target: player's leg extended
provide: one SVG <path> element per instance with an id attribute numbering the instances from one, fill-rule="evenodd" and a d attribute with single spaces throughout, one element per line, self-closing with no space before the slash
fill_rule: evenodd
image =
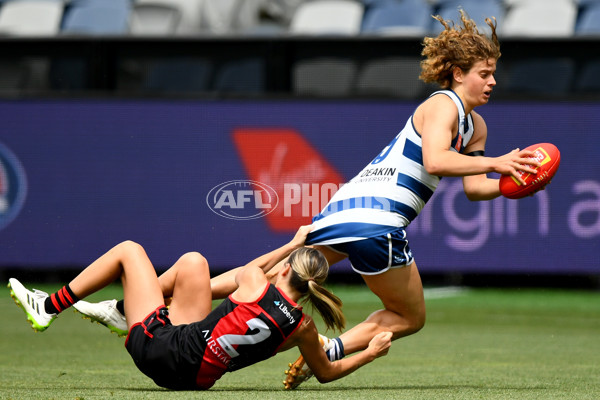
<path id="1" fill-rule="evenodd" d="M 38 331 L 44 331 L 56 316 L 79 300 L 109 285 L 120 277 L 123 283 L 124 293 L 130 321 L 140 321 L 151 311 L 163 303 L 162 295 L 154 269 L 143 248 L 134 242 L 127 241 L 119 244 L 100 257 L 85 269 L 67 285 L 51 295 L 38 291 L 30 291 L 14 278 L 10 278 L 11 295 L 26 313 L 33 328 Z"/>
<path id="2" fill-rule="evenodd" d="M 207 261 L 200 253 L 194 252 L 189 252 L 180 257 L 176 263 L 159 277 L 159 281 L 164 297 L 171 297 L 169 312 L 170 319 L 174 325 L 199 321 L 205 318 L 211 310 L 211 290 L 209 266 Z"/>
<path id="3" fill-rule="evenodd" d="M 174 324 L 190 322 L 203 319 L 210 310 L 210 300 L 206 302 L 201 293 L 205 292 L 208 280 L 208 263 L 199 253 L 189 252 L 180 257 L 174 265 L 158 277 L 159 284 L 164 297 L 163 304 L 170 304 L 175 292 L 177 292 L 175 307 L 170 309 L 170 319 Z M 74 304 L 74 308 L 81 313 L 84 317 L 107 327 L 113 332 L 121 336 L 126 336 L 128 332 L 128 327 L 124 316 L 123 301 L 107 300 L 97 303 L 92 303 L 81 301 Z"/>
<path id="4" fill-rule="evenodd" d="M 378 333 L 384 331 L 392 331 L 394 340 L 417 332 L 424 326 L 426 315 L 422 284 L 416 263 L 414 262 L 407 266 L 399 268 L 393 268 L 383 273 L 375 275 L 362 275 L 364 280 L 373 293 L 381 299 L 385 308 L 374 312 L 363 322 L 343 333 L 340 337 L 343 343 L 345 354 L 349 354 L 366 348 L 370 340 Z"/>
<path id="5" fill-rule="evenodd" d="M 161 290 L 155 270 L 142 246 L 129 240 L 121 243 L 114 247 L 91 264 L 68 284 L 79 298 L 83 298 L 115 281 L 120 277 L 123 285 L 125 311 L 128 327 L 137 322 L 141 321 L 151 312 L 164 303 Z"/>

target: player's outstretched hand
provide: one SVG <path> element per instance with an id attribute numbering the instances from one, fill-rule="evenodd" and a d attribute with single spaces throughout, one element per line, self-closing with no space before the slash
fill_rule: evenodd
<path id="1" fill-rule="evenodd" d="M 518 148 L 507 154 L 496 158 L 496 163 L 495 172 L 505 175 L 511 175 L 525 186 L 525 183 L 519 171 L 530 173 L 535 175 L 540 164 L 538 160 L 534 158 L 535 152 L 527 150 L 521 150 Z"/>
<path id="2" fill-rule="evenodd" d="M 313 225 L 304 225 L 299 228 L 294 237 L 290 242 L 291 245 L 296 248 L 301 247 L 303 246 L 307 236 L 313 228 Z"/>
<path id="3" fill-rule="evenodd" d="M 392 332 L 382 332 L 373 337 L 373 338 L 369 343 L 367 351 L 373 351 L 374 358 L 376 358 L 387 355 L 388 352 L 391 345 Z"/>

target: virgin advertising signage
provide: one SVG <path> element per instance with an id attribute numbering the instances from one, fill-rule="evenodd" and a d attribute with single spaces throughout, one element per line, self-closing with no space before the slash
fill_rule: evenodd
<path id="1" fill-rule="evenodd" d="M 120 241 L 131 239 L 143 245 L 158 269 L 167 267 L 186 251 L 198 251 L 205 255 L 213 269 L 220 270 L 240 265 L 288 241 L 299 225 L 309 223 L 337 189 L 361 170 L 398 133 L 417 104 L 408 102 L 190 101 L 85 101 L 13 101 L 0 104 L 0 267 L 45 268 L 83 267 Z M 600 274 L 600 162 L 595 152 L 600 146 L 600 104 L 574 103 L 492 103 L 480 109 L 489 129 L 485 155 L 496 156 L 536 143 L 551 142 L 561 150 L 561 167 L 548 189 L 522 201 L 500 198 L 487 202 L 469 202 L 464 195 L 460 178 L 444 178 L 426 208 L 408 229 L 410 246 L 422 272 L 558 273 Z M 349 271 L 349 265 L 343 264 L 332 270 Z M 386 171 L 376 171 L 385 180 Z"/>

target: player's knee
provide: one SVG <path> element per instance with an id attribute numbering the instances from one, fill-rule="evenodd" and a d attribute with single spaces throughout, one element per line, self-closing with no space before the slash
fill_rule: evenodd
<path id="1" fill-rule="evenodd" d="M 418 309 L 403 313 L 400 317 L 403 321 L 404 329 L 404 334 L 401 336 L 406 336 L 411 335 L 418 332 L 424 327 L 426 320 L 426 314 L 424 308 L 420 308 Z"/>
<path id="2" fill-rule="evenodd" d="M 402 313 L 389 310 L 380 310 L 375 312 L 368 317 L 366 322 L 374 323 L 375 326 L 378 326 L 380 330 L 391 331 L 393 335 L 393 340 L 416 333 L 424 327 L 425 323 L 425 311 Z"/>
<path id="3" fill-rule="evenodd" d="M 183 254 L 180 258 L 181 262 L 187 264 L 201 267 L 205 267 L 208 263 L 206 259 L 201 253 L 195 252 L 190 252 Z"/>
<path id="4" fill-rule="evenodd" d="M 131 240 L 125 240 L 117 245 L 116 247 L 120 249 L 130 250 L 134 250 L 139 247 L 141 247 L 141 245 Z"/>
<path id="5" fill-rule="evenodd" d="M 409 335 L 412 334 L 416 333 L 422 329 L 424 327 L 426 320 L 425 311 L 414 314 L 407 320 L 409 321 L 408 328 L 407 330 Z"/>
<path id="6" fill-rule="evenodd" d="M 146 254 L 145 249 L 138 243 L 131 240 L 127 240 L 120 243 L 115 248 L 122 252 L 121 258 L 132 257 L 145 256 Z"/>
<path id="7" fill-rule="evenodd" d="M 201 254 L 197 252 L 188 252 L 181 256 L 178 263 L 180 263 L 181 267 L 180 273 L 190 276 L 191 278 L 200 276 L 205 275 L 209 275 L 209 267 L 208 262 L 205 257 Z"/>

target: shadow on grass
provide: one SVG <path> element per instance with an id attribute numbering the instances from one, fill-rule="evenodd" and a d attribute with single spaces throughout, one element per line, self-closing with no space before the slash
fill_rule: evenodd
<path id="1" fill-rule="evenodd" d="M 516 391 L 539 390 L 546 390 L 551 388 L 544 386 L 520 386 L 466 385 L 391 385 L 372 387 L 374 386 L 362 386 L 332 387 L 325 385 L 318 387 L 307 387 L 295 390 L 292 392 L 342 392 L 362 390 L 367 390 L 371 392 L 395 390 L 402 390 L 406 391 L 413 390 L 464 390 L 468 389 L 477 390 L 507 390 Z M 248 387 L 225 388 L 213 387 L 206 392 L 271 392 L 278 391 L 285 392 L 285 389 Z M 177 391 L 158 387 L 156 388 L 118 388 L 118 390 L 137 392 L 157 392 L 161 391 L 183 393 L 185 392 L 196 393 L 200 391 L 188 390 Z"/>

